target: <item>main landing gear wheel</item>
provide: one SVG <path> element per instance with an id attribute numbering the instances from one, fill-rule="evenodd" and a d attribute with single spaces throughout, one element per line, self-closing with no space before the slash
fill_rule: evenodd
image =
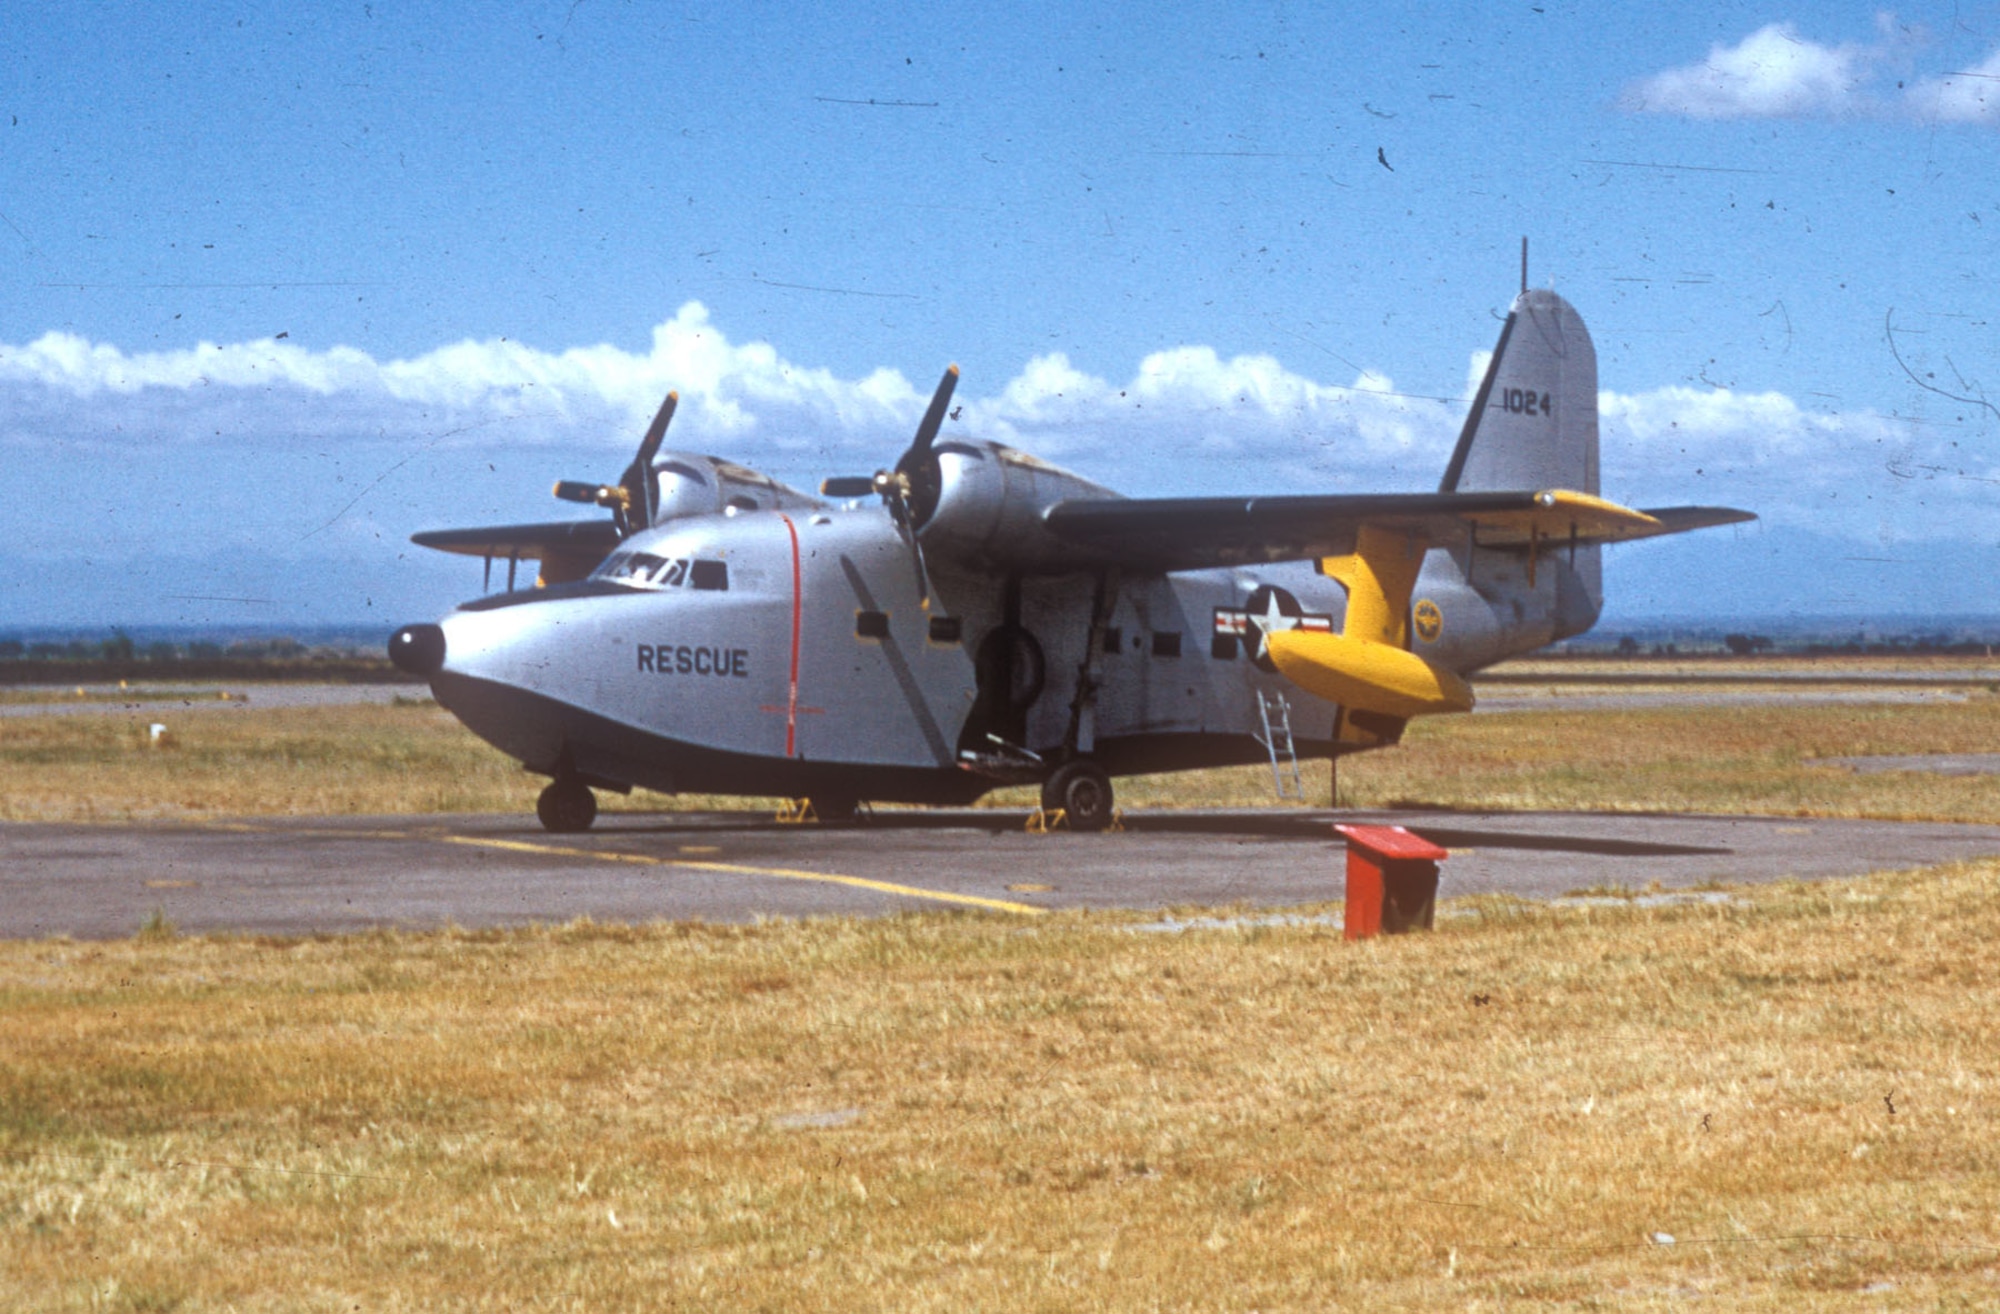
<path id="1" fill-rule="evenodd" d="M 1094 762 L 1080 759 L 1062 764 L 1042 785 L 1042 806 L 1045 814 L 1052 814 L 1059 809 L 1064 812 L 1068 826 L 1072 831 L 1095 832 L 1103 830 L 1111 822 L 1113 807 L 1113 787 L 1109 775 Z"/>
<path id="2" fill-rule="evenodd" d="M 545 829 L 554 833 L 575 833 L 587 830 L 595 820 L 598 809 L 594 794 L 587 786 L 573 779 L 558 778 L 542 791 L 537 801 L 537 814 Z"/>

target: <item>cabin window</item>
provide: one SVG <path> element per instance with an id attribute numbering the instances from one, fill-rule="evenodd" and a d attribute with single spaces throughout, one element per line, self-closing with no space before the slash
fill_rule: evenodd
<path id="1" fill-rule="evenodd" d="M 886 612 L 874 611 L 858 611 L 856 615 L 855 631 L 857 636 L 862 638 L 885 639 L 889 636 L 889 618 Z"/>
<path id="2" fill-rule="evenodd" d="M 691 563 L 689 579 L 690 586 L 694 589 L 720 591 L 729 589 L 727 562 L 696 560 Z"/>
<path id="3" fill-rule="evenodd" d="M 1238 636 L 1231 634 L 1218 634 L 1212 637 L 1211 657 L 1216 660 L 1234 660 L 1238 654 Z"/>
<path id="4" fill-rule="evenodd" d="M 1152 656 L 1164 658 L 1180 658 L 1182 650 L 1181 646 L 1182 636 L 1180 632 L 1154 632 L 1152 636 Z"/>
<path id="5" fill-rule="evenodd" d="M 1115 655 L 1122 649 L 1122 630 L 1117 627 L 1107 627 L 1103 633 L 1102 651 L 1108 655 Z"/>
<path id="6" fill-rule="evenodd" d="M 962 635 L 962 619 L 957 617 L 934 616 L 929 619 L 928 630 L 929 637 L 932 642 L 943 644 L 952 644 L 960 642 Z"/>

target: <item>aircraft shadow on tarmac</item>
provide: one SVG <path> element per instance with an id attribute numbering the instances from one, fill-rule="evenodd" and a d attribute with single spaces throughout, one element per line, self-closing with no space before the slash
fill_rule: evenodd
<path id="1" fill-rule="evenodd" d="M 837 833 L 975 830 L 995 835 L 1022 832 L 1028 814 L 1010 810 L 886 810 L 858 820 L 801 826 L 774 821 L 768 813 L 714 812 L 621 816 L 613 825 L 620 834 L 668 834 L 781 833 L 820 830 Z M 1729 855 L 1734 848 L 1602 837 L 1432 826 L 1413 821 L 1407 828 L 1446 848 L 1582 853 L 1603 856 L 1652 857 Z M 1261 813 L 1248 811 L 1221 813 L 1149 813 L 1124 819 L 1127 830 L 1135 834 L 1186 834 L 1331 844 L 1339 842 L 1330 830 L 1335 813 Z"/>
<path id="2" fill-rule="evenodd" d="M 1409 822 L 1406 828 L 1438 845 L 1451 849 L 1504 849 L 1595 854 L 1605 856 L 1694 856 L 1731 854 L 1735 851 L 1729 847 L 1692 845 L 1598 837 L 1442 827 Z M 1328 817 L 1308 815 L 1191 815 L 1173 816 L 1150 815 L 1130 824 L 1135 831 L 1228 835 L 1257 835 L 1277 839 L 1333 841 Z"/>
<path id="3" fill-rule="evenodd" d="M 1567 852 L 1606 856 L 1653 857 L 1731 855 L 1736 851 L 1728 846 L 1693 845 L 1617 839 L 1426 827 L 1409 828 L 1434 843 L 1449 849 L 1510 849 L 1532 851 Z"/>

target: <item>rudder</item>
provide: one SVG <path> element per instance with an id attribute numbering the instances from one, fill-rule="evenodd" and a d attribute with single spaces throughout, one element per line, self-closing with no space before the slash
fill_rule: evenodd
<path id="1" fill-rule="evenodd" d="M 1438 491 L 1521 491 L 1564 488 L 1596 495 L 1599 491 L 1597 380 L 1595 349 L 1578 312 L 1551 289 L 1525 290 L 1513 304 Z"/>
<path id="2" fill-rule="evenodd" d="M 1440 492 L 1572 490 L 1596 496 L 1600 491 L 1596 354 L 1579 312 L 1551 289 L 1523 290 L 1513 304 L 1440 485 Z M 1560 552 L 1550 573 L 1554 590 L 1534 610 L 1549 617 L 1554 639 L 1582 632 L 1594 624 L 1604 601 L 1599 549 L 1588 546 Z M 1470 578 L 1478 578 L 1468 546 L 1463 564 Z"/>

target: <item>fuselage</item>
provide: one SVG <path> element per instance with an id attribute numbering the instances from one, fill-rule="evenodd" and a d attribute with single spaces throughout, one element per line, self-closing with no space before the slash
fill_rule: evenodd
<path id="1" fill-rule="evenodd" d="M 1308 561 L 1148 575 L 1044 566 L 1031 573 L 978 572 L 931 560 L 924 575 L 907 537 L 877 500 L 691 516 L 627 537 L 586 581 L 478 599 L 442 620 L 442 660 L 432 679 L 437 699 L 477 733 L 536 772 L 659 790 L 801 796 L 832 792 L 887 801 L 966 802 L 1009 778 L 1008 769 L 1082 752 L 1116 775 L 1263 760 L 1270 709 L 1283 705 L 1300 755 L 1336 753 L 1336 707 L 1291 685 L 1264 656 L 1262 634 L 1273 628 L 1341 629 L 1345 591 Z M 1532 583 L 1521 555 L 1429 552 L 1412 598 L 1412 649 L 1460 673 L 1589 627 L 1596 608 L 1558 557 L 1545 560 Z"/>

